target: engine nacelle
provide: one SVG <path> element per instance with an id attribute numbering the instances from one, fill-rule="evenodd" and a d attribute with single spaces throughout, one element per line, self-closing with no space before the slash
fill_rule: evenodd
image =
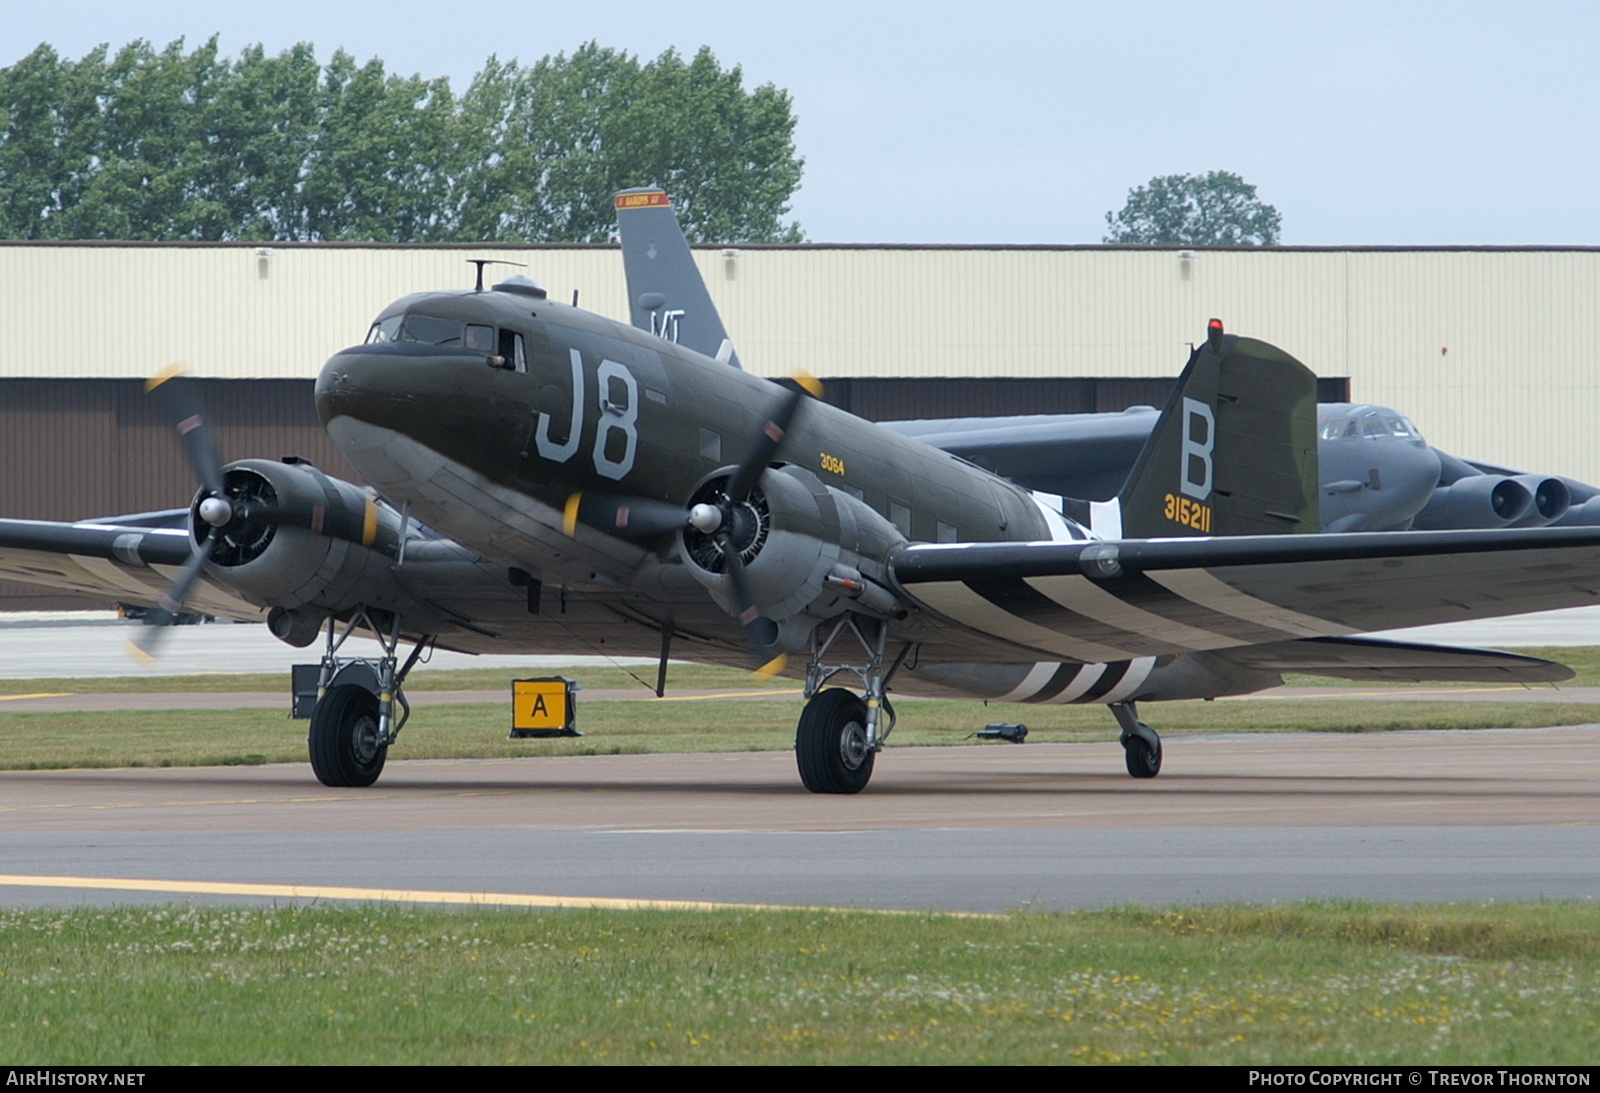
<path id="1" fill-rule="evenodd" d="M 1559 478 L 1534 475 L 1520 475 L 1511 479 L 1529 491 L 1533 500 L 1531 511 L 1511 526 L 1520 527 L 1534 527 L 1543 526 L 1561 518 L 1571 505 L 1571 494 L 1568 488 Z"/>
<path id="2" fill-rule="evenodd" d="M 245 600 L 274 609 L 273 633 L 292 644 L 303 644 L 321 620 L 361 604 L 388 611 L 403 611 L 414 605 L 415 599 L 401 587 L 392 570 L 401 534 L 400 516 L 374 496 L 349 483 L 330 477 L 308 464 L 249 459 L 224 467 L 224 494 L 233 515 L 223 526 L 206 571 L 209 577 L 236 590 Z M 190 532 L 199 544 L 212 529 L 200 516 L 200 505 L 209 496 L 202 490 L 191 507 Z"/>
<path id="3" fill-rule="evenodd" d="M 1472 475 L 1435 489 L 1432 497 L 1415 518 L 1413 527 L 1420 530 L 1433 530 L 1508 527 L 1537 513 L 1533 493 L 1519 480 L 1496 475 Z"/>
<path id="4" fill-rule="evenodd" d="M 791 634 L 809 632 L 809 628 L 782 625 L 799 617 L 827 618 L 848 607 L 883 614 L 895 609 L 883 561 L 892 547 L 906 540 L 890 522 L 857 498 L 824 484 L 814 473 L 791 465 L 764 474 L 758 490 L 736 511 L 731 545 L 739 549 L 749 587 L 763 617 L 778 626 L 785 635 L 780 644 L 789 645 Z M 723 555 L 713 535 L 690 528 L 680 534 L 688 569 L 725 610 L 732 602 Z M 716 496 L 729 474 L 725 470 L 701 483 L 690 504 Z"/>

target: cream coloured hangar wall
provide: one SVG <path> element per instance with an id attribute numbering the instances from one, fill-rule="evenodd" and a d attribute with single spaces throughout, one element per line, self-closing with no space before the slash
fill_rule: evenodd
<path id="1" fill-rule="evenodd" d="M 1600 456 L 1590 439 L 1600 377 L 1591 359 L 1600 335 L 1600 249 L 1198 249 L 1083 247 L 921 247 L 819 246 L 697 248 L 697 259 L 748 368 L 780 376 L 802 367 L 823 377 L 1150 377 L 1175 375 L 1208 317 L 1221 316 L 1230 331 L 1270 340 L 1326 376 L 1349 376 L 1354 397 L 1409 412 L 1434 444 L 1460 455 L 1600 481 Z M 0 376 L 138 378 L 180 360 L 198 375 L 238 378 L 310 378 L 332 352 L 361 339 L 372 316 L 394 298 L 418 290 L 471 286 L 470 256 L 525 263 L 525 271 L 490 266 L 488 279 L 523 271 L 544 283 L 553 298 L 625 319 L 620 253 L 613 247 L 417 247 L 330 245 L 41 245 L 0 243 Z"/>

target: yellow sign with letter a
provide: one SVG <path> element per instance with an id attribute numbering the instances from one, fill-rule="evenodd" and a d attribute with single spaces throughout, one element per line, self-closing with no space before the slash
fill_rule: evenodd
<path id="1" fill-rule="evenodd" d="M 581 686 L 574 681 L 563 677 L 512 680 L 512 738 L 534 738 L 583 735 L 575 729 L 576 720 L 575 695 Z"/>

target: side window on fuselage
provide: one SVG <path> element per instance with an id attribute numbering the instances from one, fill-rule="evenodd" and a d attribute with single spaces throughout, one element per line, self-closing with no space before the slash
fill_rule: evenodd
<path id="1" fill-rule="evenodd" d="M 527 373 L 527 360 L 523 334 L 503 329 L 499 333 L 499 355 L 505 359 L 507 368 L 523 374 Z"/>

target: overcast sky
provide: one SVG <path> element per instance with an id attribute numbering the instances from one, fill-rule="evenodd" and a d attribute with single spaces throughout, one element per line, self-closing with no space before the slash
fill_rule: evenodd
<path id="1" fill-rule="evenodd" d="M 805 173 L 791 212 L 814 242 L 1098 242 L 1131 187 L 1158 175 L 1226 170 L 1239 173 L 1283 215 L 1283 242 L 1293 244 L 1599 244 L 1600 3 L 1346 2 L 897 3 L 825 2 L 779 6 L 727 1 L 444 4 L 414 0 L 295 0 L 225 5 L 197 0 L 55 0 L 48 4 L 13 4 L 0 25 L 0 67 L 47 42 L 74 59 L 99 43 L 201 41 L 216 33 L 226 54 L 258 41 L 273 54 L 300 40 L 314 42 L 323 61 L 337 47 L 406 75 L 447 76 L 460 92 L 490 53 L 530 62 L 592 40 L 651 59 L 671 46 L 688 55 L 708 44 L 724 65 L 742 65 L 747 87 L 770 82 L 792 94 Z"/>

